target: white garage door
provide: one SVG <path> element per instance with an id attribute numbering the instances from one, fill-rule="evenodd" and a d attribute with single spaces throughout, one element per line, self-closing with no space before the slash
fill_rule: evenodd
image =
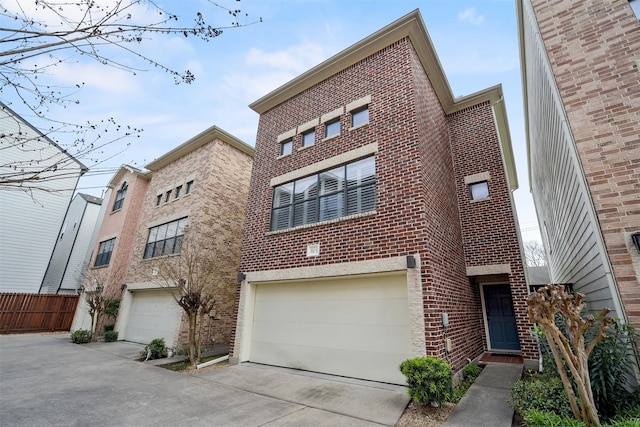
<path id="1" fill-rule="evenodd" d="M 167 346 L 173 346 L 177 332 L 182 311 L 171 295 L 161 289 L 154 291 L 140 291 L 134 292 L 131 308 L 126 329 L 125 340 L 147 344 L 152 340 L 156 338 L 164 338 L 165 342 Z"/>
<path id="2" fill-rule="evenodd" d="M 405 380 L 398 367 L 403 360 L 411 357 L 411 346 L 406 276 L 374 276 L 365 278 L 278 283 L 257 284 L 250 354 L 250 361 L 254 362 L 384 382 L 404 384 Z"/>

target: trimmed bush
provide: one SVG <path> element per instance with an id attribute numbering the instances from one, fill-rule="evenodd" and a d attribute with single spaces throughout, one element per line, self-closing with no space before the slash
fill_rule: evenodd
<path id="1" fill-rule="evenodd" d="M 112 342 L 117 341 L 118 336 L 118 332 L 117 331 L 109 330 L 105 332 L 104 337 L 105 342 Z"/>
<path id="2" fill-rule="evenodd" d="M 89 343 L 91 339 L 92 335 L 90 331 L 85 329 L 78 329 L 71 334 L 71 341 L 74 343 L 80 344 Z"/>
<path id="3" fill-rule="evenodd" d="M 408 393 L 414 402 L 425 404 L 431 402 L 439 404 L 450 400 L 453 394 L 453 384 L 452 371 L 450 365 L 443 360 L 432 356 L 409 359 L 401 363 L 400 370 L 407 379 Z"/>
<path id="4" fill-rule="evenodd" d="M 151 358 L 156 359 L 161 358 L 166 356 L 166 347 L 165 342 L 163 338 L 156 338 L 151 341 L 147 346 L 145 346 L 144 356 L 145 358 L 149 351 L 151 352 Z"/>
<path id="5" fill-rule="evenodd" d="M 570 406 L 569 401 L 563 386 L 562 380 L 558 377 L 537 376 L 530 379 L 520 380 L 513 385 L 511 390 L 512 396 L 510 403 L 512 407 L 524 416 L 528 411 L 533 409 L 545 412 L 550 412 L 555 414 L 562 418 L 573 418 L 573 413 Z"/>

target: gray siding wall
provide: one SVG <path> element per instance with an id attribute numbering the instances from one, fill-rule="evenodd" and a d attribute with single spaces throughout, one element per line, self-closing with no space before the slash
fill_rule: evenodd
<path id="1" fill-rule="evenodd" d="M 84 278 L 84 274 L 88 266 L 97 234 L 95 231 L 99 228 L 99 216 L 101 209 L 100 205 L 93 203 L 87 203 L 79 228 L 78 234 L 69 258 L 69 263 L 61 283 L 60 288 L 57 293 L 75 293 L 75 291 L 82 283 Z"/>
<path id="2" fill-rule="evenodd" d="M 598 310 L 607 307 L 614 311 L 613 315 L 625 318 L 619 296 L 614 281 L 596 216 L 566 117 L 557 87 L 529 1 L 525 0 L 523 4 L 524 40 L 524 51 L 526 66 L 526 78 L 530 175 L 531 187 L 549 263 L 550 278 L 553 283 L 573 283 L 575 289 L 585 294 L 591 310 Z"/>
<path id="3" fill-rule="evenodd" d="M 0 173 L 9 173 L 12 166 L 19 162 L 26 164 L 37 161 L 40 166 L 54 164 L 61 160 L 66 163 L 63 169 L 47 173 L 51 175 L 58 175 L 58 178 L 43 184 L 49 191 L 35 190 L 31 193 L 17 189 L 10 190 L 5 188 L 0 191 L 0 292 L 38 293 L 65 215 L 81 172 L 80 166 L 48 141 L 38 137 L 34 130 L 17 117 L 8 114 L 6 110 L 0 108 L 0 133 L 7 135 L 19 132 L 34 137 L 22 146 L 12 145 L 10 138 L 4 137 Z"/>

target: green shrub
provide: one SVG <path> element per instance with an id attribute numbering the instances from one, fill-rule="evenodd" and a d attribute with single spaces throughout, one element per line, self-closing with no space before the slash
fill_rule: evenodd
<path id="1" fill-rule="evenodd" d="M 452 371 L 450 365 L 443 360 L 435 357 L 428 356 L 428 357 L 408 359 L 401 363 L 400 370 L 407 379 L 408 389 L 408 393 L 414 402 L 419 403 L 427 403 L 431 402 L 440 403 L 451 400 L 453 392 L 453 386 Z"/>
<path id="2" fill-rule="evenodd" d="M 524 413 L 524 425 L 527 427 L 585 427 L 584 423 L 573 418 L 563 418 L 552 412 L 541 411 L 536 409 L 530 409 Z"/>
<path id="3" fill-rule="evenodd" d="M 85 329 L 78 329 L 71 334 L 71 340 L 73 343 L 82 344 L 90 342 L 91 338 L 92 335 L 90 331 Z"/>
<path id="4" fill-rule="evenodd" d="M 464 381 L 471 383 L 473 383 L 477 377 L 481 374 L 482 370 L 482 368 L 476 364 L 470 363 L 463 368 L 463 377 Z"/>
<path id="5" fill-rule="evenodd" d="M 104 337 L 105 342 L 112 342 L 117 341 L 118 336 L 118 332 L 117 331 L 109 330 L 105 332 Z"/>
<path id="6" fill-rule="evenodd" d="M 628 384 L 632 368 L 630 361 L 633 356 L 634 327 L 623 324 L 617 319 L 607 332 L 607 338 L 596 345 L 589 358 L 589 372 L 591 383 L 591 387 L 598 412 L 605 420 L 614 416 L 619 410 L 633 406 L 640 401 L 633 402 L 633 394 L 621 385 Z M 590 330 L 586 339 L 590 341 L 596 330 Z"/>
<path id="7" fill-rule="evenodd" d="M 166 347 L 165 342 L 163 338 L 156 338 L 151 341 L 146 347 L 145 345 L 145 350 L 143 354 L 145 358 L 150 350 L 152 360 L 155 359 L 161 358 L 166 356 Z"/>
<path id="8" fill-rule="evenodd" d="M 105 314 L 113 318 L 116 318 L 118 313 L 120 304 L 120 300 L 116 298 L 107 298 L 105 301 Z"/>
<path id="9" fill-rule="evenodd" d="M 105 324 L 103 327 L 105 332 L 112 331 L 114 330 L 115 326 L 114 324 Z"/>
<path id="10" fill-rule="evenodd" d="M 528 411 L 533 409 L 545 412 L 550 412 L 562 417 L 569 418 L 574 416 L 570 406 L 568 398 L 564 389 L 562 381 L 559 377 L 537 376 L 530 379 L 517 381 L 512 387 L 511 391 L 512 397 L 510 403 L 512 407 L 524 416 Z"/>

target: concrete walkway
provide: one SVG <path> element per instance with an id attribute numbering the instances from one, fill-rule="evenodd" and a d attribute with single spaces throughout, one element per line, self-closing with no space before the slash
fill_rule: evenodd
<path id="1" fill-rule="evenodd" d="M 443 427 L 511 427 L 514 412 L 508 404 L 511 394 L 511 386 L 521 377 L 523 366 L 519 364 L 487 363 L 481 374 L 456 406 Z"/>

